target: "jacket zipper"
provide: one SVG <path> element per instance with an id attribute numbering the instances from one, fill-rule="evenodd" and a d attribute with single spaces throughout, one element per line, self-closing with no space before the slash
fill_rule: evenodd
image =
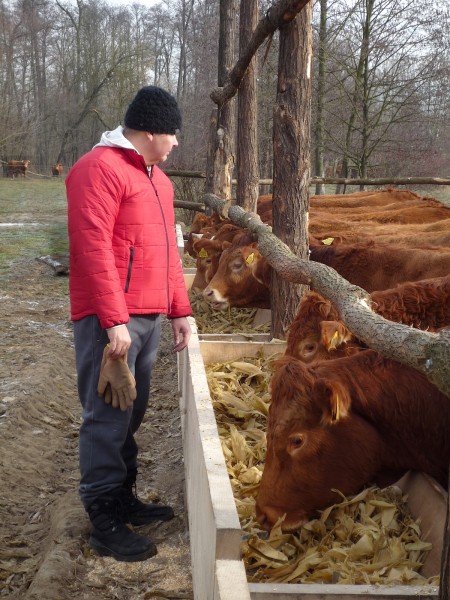
<path id="1" fill-rule="evenodd" d="M 128 265 L 127 276 L 125 286 L 125 292 L 128 292 L 131 277 L 133 260 L 134 256 L 134 247 L 130 247 L 130 252 Z"/>
<path id="2" fill-rule="evenodd" d="M 150 174 L 149 179 L 151 184 L 153 188 L 157 198 L 159 207 L 161 212 L 162 220 L 163 220 L 166 239 L 166 280 L 167 284 L 166 288 L 167 294 L 167 304 L 168 310 L 167 314 L 171 313 L 170 312 L 169 286 L 169 240 L 167 231 L 167 227 L 160 199 L 156 188 L 154 184 Z"/>

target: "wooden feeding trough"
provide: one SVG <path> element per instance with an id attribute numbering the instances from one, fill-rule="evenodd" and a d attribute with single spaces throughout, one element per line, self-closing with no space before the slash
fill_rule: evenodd
<path id="1" fill-rule="evenodd" d="M 185 268 L 184 270 L 183 268 L 184 279 L 187 290 L 191 289 L 193 281 L 194 281 L 196 273 L 196 268 Z"/>
<path id="2" fill-rule="evenodd" d="M 381 600 L 393 600 L 411 598 L 438 598 L 438 588 L 434 586 L 303 584 L 248 583 L 240 552 L 242 533 L 220 441 L 206 376 L 205 365 L 254 356 L 260 351 L 267 356 L 283 350 L 282 342 L 268 341 L 268 336 L 229 335 L 225 336 L 198 336 L 194 319 L 190 318 L 193 334 L 188 348 L 179 355 L 178 371 L 185 468 L 185 490 L 189 524 L 194 595 L 195 600 L 293 600 L 301 597 L 310 600 L 353 600 L 371 595 Z M 410 472 L 398 483 L 408 495 L 409 508 L 414 518 L 421 518 L 422 537 L 434 545 L 421 571 L 426 578 L 439 574 L 446 506 L 445 492 L 435 482 L 420 474 Z"/>

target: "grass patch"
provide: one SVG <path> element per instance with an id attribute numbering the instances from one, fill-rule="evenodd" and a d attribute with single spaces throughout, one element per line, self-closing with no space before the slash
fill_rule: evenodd
<path id="1" fill-rule="evenodd" d="M 60 179 L 38 180 L 18 178 L 14 179 L 0 178 L 0 222 L 27 222 L 34 221 L 45 222 L 66 221 L 67 208 L 64 181 Z"/>
<path id="2" fill-rule="evenodd" d="M 67 254 L 68 250 L 67 221 L 67 210 L 64 180 L 48 180 L 16 179 L 0 179 L 0 225 L 0 250 L 0 268 L 2 272 L 13 265 L 16 261 L 33 260 L 38 257 L 50 254 Z"/>

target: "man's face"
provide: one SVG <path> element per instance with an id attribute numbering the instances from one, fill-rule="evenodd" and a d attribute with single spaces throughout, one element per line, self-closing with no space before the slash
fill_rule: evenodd
<path id="1" fill-rule="evenodd" d="M 173 148 L 178 146 L 176 134 L 157 134 L 147 133 L 147 142 L 145 146 L 145 152 L 143 152 L 144 157 L 148 165 L 164 162 L 168 157 Z"/>

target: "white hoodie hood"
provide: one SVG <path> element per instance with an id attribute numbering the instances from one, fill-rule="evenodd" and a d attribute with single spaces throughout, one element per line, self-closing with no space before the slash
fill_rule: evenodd
<path id="1" fill-rule="evenodd" d="M 118 126 L 115 130 L 109 131 L 104 132 L 101 137 L 100 142 L 94 146 L 94 148 L 103 146 L 123 148 L 134 150 L 137 154 L 141 154 L 138 151 L 128 139 L 124 137 L 123 132 L 124 128 L 122 126 Z M 150 177 L 152 170 L 152 166 L 148 164 L 147 169 Z"/>
<path id="2" fill-rule="evenodd" d="M 118 126 L 115 130 L 109 131 L 104 132 L 101 137 L 100 142 L 93 147 L 105 146 L 125 148 L 134 150 L 138 153 L 136 149 L 127 138 L 124 137 L 123 132 L 124 128 L 122 126 Z"/>

